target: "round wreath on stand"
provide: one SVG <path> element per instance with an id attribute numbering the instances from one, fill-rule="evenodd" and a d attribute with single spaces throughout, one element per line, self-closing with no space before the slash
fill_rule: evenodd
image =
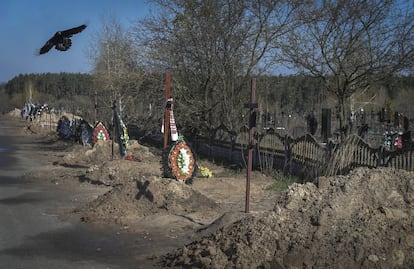
<path id="1" fill-rule="evenodd" d="M 196 170 L 196 162 L 195 157 L 191 149 L 185 141 L 183 136 L 179 136 L 178 140 L 173 144 L 171 146 L 168 153 L 168 158 L 166 158 L 167 163 L 166 167 L 169 173 L 168 173 L 171 177 L 189 184 L 192 182 L 192 178 L 195 174 Z"/>

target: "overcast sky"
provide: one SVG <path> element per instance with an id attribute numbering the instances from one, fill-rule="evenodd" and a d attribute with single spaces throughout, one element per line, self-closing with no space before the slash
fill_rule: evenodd
<path id="1" fill-rule="evenodd" d="M 91 71 L 90 59 L 87 58 L 85 53 L 92 40 L 90 36 L 101 28 L 102 24 L 101 17 L 109 15 L 118 18 L 127 28 L 132 20 L 142 18 L 147 14 L 148 8 L 145 0 L 68 0 L 64 1 L 48 0 L 0 0 L 0 83 L 8 81 L 19 74 L 68 72 L 75 73 L 87 73 Z M 45 55 L 35 55 L 48 39 L 53 36 L 56 31 L 63 30 L 77 26 L 87 23 L 88 27 L 82 32 L 72 37 L 72 47 L 66 52 L 57 51 L 53 48 Z"/>

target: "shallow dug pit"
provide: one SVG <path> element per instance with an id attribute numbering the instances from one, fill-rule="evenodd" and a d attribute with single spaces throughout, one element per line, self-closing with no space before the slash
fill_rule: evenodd
<path id="1" fill-rule="evenodd" d="M 414 173 L 386 168 L 378 169 L 359 168 L 345 176 L 322 178 L 318 187 L 311 183 L 302 185 L 294 184 L 277 200 L 273 211 L 252 213 L 230 224 L 224 226 L 179 249 L 164 256 L 160 265 L 181 268 L 389 268 L 414 268 Z"/>
<path id="2" fill-rule="evenodd" d="M 175 180 L 149 175 L 140 175 L 129 180 L 125 180 L 123 184 L 115 186 L 109 191 L 95 200 L 78 210 L 82 212 L 82 218 L 84 221 L 99 222 L 110 222 L 125 225 L 129 225 L 140 218 L 157 215 L 170 215 L 187 216 L 187 219 L 191 218 L 195 223 L 198 218 L 198 214 L 203 215 L 204 219 L 208 215 L 217 216 L 220 206 L 214 201 L 208 198 L 184 183 Z"/>

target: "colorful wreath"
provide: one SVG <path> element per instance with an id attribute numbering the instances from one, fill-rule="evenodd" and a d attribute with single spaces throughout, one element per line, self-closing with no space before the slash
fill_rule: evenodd
<path id="1" fill-rule="evenodd" d="M 121 130 L 120 131 L 119 138 L 121 142 L 125 148 L 125 151 L 128 147 L 129 136 L 128 133 L 127 128 L 121 118 L 120 122 L 120 126 Z"/>
<path id="2" fill-rule="evenodd" d="M 105 141 L 109 141 L 110 139 L 109 133 L 105 127 L 102 122 L 99 122 L 94 129 L 93 138 L 94 144 L 96 144 L 98 140 Z"/>
<path id="3" fill-rule="evenodd" d="M 114 119 L 113 117 L 115 127 L 115 131 L 117 138 L 119 146 L 121 156 L 124 157 L 127 155 L 127 150 L 129 138 L 126 125 L 124 123 L 121 118 L 121 117 L 117 112 L 115 108 L 116 107 L 113 107 Z"/>
<path id="4" fill-rule="evenodd" d="M 176 142 L 171 146 L 168 157 L 168 167 L 172 175 L 175 179 L 180 180 L 184 182 L 191 182 L 187 180 L 190 180 L 195 173 L 196 163 L 195 158 L 191 149 L 184 140 L 184 139 L 181 135 Z"/>

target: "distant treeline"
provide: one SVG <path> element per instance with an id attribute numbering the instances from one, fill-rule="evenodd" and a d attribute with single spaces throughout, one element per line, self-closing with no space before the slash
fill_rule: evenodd
<path id="1" fill-rule="evenodd" d="M 30 88 L 40 93 L 47 94 L 59 99 L 76 95 L 81 95 L 92 96 L 94 93 L 94 78 L 91 74 L 81 73 L 44 73 L 40 74 L 21 74 L 15 77 L 0 87 L 4 87 L 4 92 L 11 96 L 15 94 L 24 93 Z M 321 94 L 322 82 L 319 80 L 309 76 L 299 75 L 290 75 L 284 76 L 280 75 L 278 76 L 263 76 L 258 79 L 258 90 L 264 100 L 274 103 L 278 103 L 282 106 L 289 104 L 296 108 L 302 108 L 307 99 L 311 99 L 316 94 Z M 383 88 L 388 96 L 392 99 L 396 97 L 401 90 L 411 89 L 414 91 L 414 76 L 399 76 L 397 77 L 391 77 L 379 86 Z"/>
<path id="2" fill-rule="evenodd" d="M 43 74 L 31 74 L 19 75 L 7 82 L 4 86 L 5 91 L 10 97 L 15 94 L 25 93 L 29 90 L 35 91 L 39 93 L 50 95 L 57 99 L 60 99 L 77 95 L 91 95 L 94 93 L 93 76 L 89 74 L 73 73 L 45 73 Z"/>
<path id="3" fill-rule="evenodd" d="M 33 94 L 33 102 L 45 102 L 59 107 L 74 110 L 70 112 L 82 111 L 83 115 L 92 115 L 93 103 L 95 92 L 103 96 L 95 83 L 96 77 L 90 74 L 72 73 L 45 73 L 43 74 L 32 74 L 18 75 L 6 83 L 0 86 L 0 94 L 9 98 L 9 105 L 5 106 L 2 99 L 3 109 L 9 107 L 18 107 L 23 105 L 29 94 Z M 287 113 L 296 113 L 301 114 L 313 111 L 318 111 L 323 107 L 334 108 L 335 102 L 329 99 L 330 94 L 325 91 L 321 80 L 313 77 L 301 75 L 262 76 L 257 78 L 257 99 L 262 109 L 274 114 Z M 365 100 L 369 100 L 376 104 L 374 111 L 385 105 L 384 100 L 394 103 L 395 110 L 411 109 L 411 106 L 405 104 L 414 102 L 414 76 L 400 76 L 398 77 L 391 77 L 384 82 L 371 88 L 363 93 L 366 94 Z M 161 106 L 153 108 L 159 112 L 151 115 L 156 122 L 162 113 L 161 101 L 163 88 L 159 86 L 164 83 L 163 75 L 142 77 L 146 82 L 140 84 L 139 89 L 134 90 L 136 93 L 134 101 L 135 110 L 125 111 L 130 120 L 136 120 L 141 118 L 148 119 L 148 114 L 143 115 L 142 111 L 148 113 L 148 105 Z M 191 111 L 182 110 L 177 113 L 178 117 L 186 117 Z M 377 100 L 370 100 L 371 96 L 376 96 Z M 137 108 L 142 106 L 141 113 Z M 158 80 L 152 84 L 150 80 Z M 173 94 L 177 91 L 173 86 Z M 249 90 L 248 84 L 245 90 Z"/>

